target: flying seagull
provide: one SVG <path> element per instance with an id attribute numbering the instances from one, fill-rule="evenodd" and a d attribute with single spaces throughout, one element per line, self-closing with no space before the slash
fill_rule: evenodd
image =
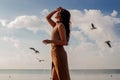
<path id="1" fill-rule="evenodd" d="M 104 42 L 111 48 L 112 47 L 110 43 L 111 41 L 109 41 L 109 40 Z"/>
<path id="2" fill-rule="evenodd" d="M 44 61 L 46 60 L 41 60 L 38 58 L 36 59 L 40 62 Z"/>
<path id="3" fill-rule="evenodd" d="M 91 25 L 92 26 L 91 30 L 96 29 L 96 28 L 92 22 Z"/>
<path id="4" fill-rule="evenodd" d="M 39 51 L 34 48 L 31 47 L 30 49 L 34 51 L 36 52 L 34 53 L 41 53 Z"/>

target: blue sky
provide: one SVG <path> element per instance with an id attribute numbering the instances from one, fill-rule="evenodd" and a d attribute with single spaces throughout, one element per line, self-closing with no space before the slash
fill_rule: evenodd
<path id="1" fill-rule="evenodd" d="M 69 44 L 69 46 L 65 47 L 68 53 L 69 65 L 71 69 L 81 69 L 108 68 L 120 68 L 120 62 L 119 64 L 120 54 L 119 56 L 120 50 L 119 51 L 120 45 L 120 13 L 120 1 L 116 0 L 76 0 L 72 1 L 68 0 L 23 0 L 25 1 L 17 0 L 0 0 L 0 54 L 0 69 L 16 69 L 41 69 L 45 68 L 49 69 L 51 66 L 51 64 L 50 45 L 43 45 L 42 40 L 46 39 L 50 39 L 50 34 L 51 30 L 50 26 L 45 19 L 46 15 L 51 11 L 55 9 L 60 6 L 67 9 L 71 12 L 71 19 L 72 23 L 71 30 L 71 38 Z M 30 47 L 34 47 L 40 51 L 40 54 L 33 54 L 35 53 L 28 48 Z M 103 42 L 107 40 L 111 40 L 112 48 L 110 48 Z M 97 28 L 98 29 L 92 31 L 90 28 L 91 27 L 90 23 L 94 23 L 94 24 Z M 41 63 L 37 62 L 37 58 L 44 59 L 45 61 Z"/>
<path id="2" fill-rule="evenodd" d="M 26 14 L 38 14 L 38 12 L 42 9 L 49 8 L 50 10 L 54 9 L 59 6 L 66 7 L 64 8 L 71 9 L 99 9 L 106 12 L 112 12 L 113 9 L 117 10 L 118 12 L 120 8 L 119 5 L 120 1 L 116 0 L 89 0 L 91 1 L 85 0 L 76 0 L 72 1 L 66 0 L 65 1 L 61 0 L 53 0 L 55 1 L 46 0 L 42 1 L 44 0 L 23 0 L 25 1 L 13 0 L 10 1 L 6 0 L 1 0 L 0 2 L 1 6 L 0 4 L 0 9 L 2 10 L 0 14 L 4 16 L 4 15 L 8 16 L 8 12 L 10 15 L 17 14 L 15 15 Z"/>

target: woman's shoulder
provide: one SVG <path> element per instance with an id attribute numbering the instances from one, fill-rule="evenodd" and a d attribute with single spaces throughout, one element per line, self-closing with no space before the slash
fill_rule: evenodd
<path id="1" fill-rule="evenodd" d="M 63 23 L 58 23 L 56 27 L 57 27 L 58 30 L 64 30 L 65 28 Z"/>

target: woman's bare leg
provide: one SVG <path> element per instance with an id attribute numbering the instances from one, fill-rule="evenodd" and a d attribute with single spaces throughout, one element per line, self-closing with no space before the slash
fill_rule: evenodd
<path id="1" fill-rule="evenodd" d="M 53 65 L 52 72 L 52 80 L 59 80 L 57 74 L 55 70 L 55 67 Z"/>

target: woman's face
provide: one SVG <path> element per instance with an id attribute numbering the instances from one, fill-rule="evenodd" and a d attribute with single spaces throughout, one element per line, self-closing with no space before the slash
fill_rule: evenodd
<path id="1" fill-rule="evenodd" d="M 61 17 L 60 12 L 61 11 L 57 12 L 55 17 L 56 19 L 60 19 Z"/>

